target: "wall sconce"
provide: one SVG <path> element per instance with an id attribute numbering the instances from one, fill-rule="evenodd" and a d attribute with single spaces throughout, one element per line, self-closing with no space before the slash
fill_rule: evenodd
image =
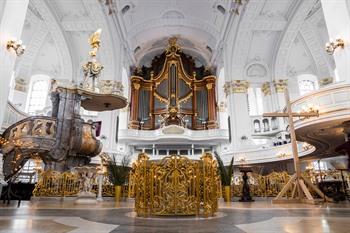
<path id="1" fill-rule="evenodd" d="M 345 46 L 344 40 L 340 38 L 337 38 L 335 41 L 331 39 L 329 43 L 328 41 L 325 46 L 325 48 L 326 52 L 330 55 L 333 55 L 336 49 L 339 47 L 343 49 L 344 49 L 344 44 Z"/>
<path id="2" fill-rule="evenodd" d="M 21 56 L 23 54 L 25 50 L 25 46 L 21 44 L 23 43 L 21 42 L 23 41 L 19 40 L 12 39 L 8 41 L 6 46 L 7 50 L 13 49 L 15 52 L 17 56 Z"/>

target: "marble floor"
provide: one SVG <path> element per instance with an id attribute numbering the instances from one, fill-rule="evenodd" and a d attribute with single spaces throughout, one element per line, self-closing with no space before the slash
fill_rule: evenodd
<path id="1" fill-rule="evenodd" d="M 147 233 L 155 232 L 164 233 L 229 233 L 234 232 L 241 233 L 320 233 L 324 232 L 335 233 L 350 233 L 350 203 L 310 205 L 304 204 L 273 205 L 269 200 L 250 203 L 233 202 L 228 204 L 222 202 L 217 216 L 209 219 L 199 218 L 179 218 L 175 219 L 161 218 L 152 218 L 146 219 L 135 217 L 131 203 L 123 202 L 117 206 L 114 202 L 103 202 L 93 206 L 85 205 L 75 205 L 71 202 L 48 201 L 32 202 L 22 202 L 21 207 L 17 209 L 15 201 L 9 206 L 0 204 L 0 233 L 22 233 L 26 232 L 37 233 L 105 233 L 109 232 L 128 233 L 138 232 Z"/>

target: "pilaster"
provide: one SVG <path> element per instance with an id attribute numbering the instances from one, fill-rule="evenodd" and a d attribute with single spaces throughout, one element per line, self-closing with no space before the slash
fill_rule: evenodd
<path id="1" fill-rule="evenodd" d="M 0 69 L 1 73 L 0 86 L 0 127 L 2 124 L 9 95 L 11 78 L 17 56 L 13 51 L 8 51 L 6 48 L 7 41 L 13 38 L 20 39 L 28 7 L 29 0 L 23 0 L 19 1 L 7 0 L 4 6 L 3 12 L 0 25 Z"/>
<path id="2" fill-rule="evenodd" d="M 248 82 L 244 80 L 234 80 L 231 82 L 227 82 L 224 86 L 224 90 L 226 94 L 228 101 L 228 111 L 230 116 L 231 126 L 231 135 L 232 139 L 231 143 L 234 150 L 238 150 L 246 147 L 251 144 L 249 143 L 251 136 L 251 127 L 250 118 L 248 110 L 248 105 L 247 90 L 249 86 Z"/>
<path id="3" fill-rule="evenodd" d="M 349 64 L 350 58 L 350 45 L 349 47 L 350 39 L 350 17 L 348 9 L 349 0 L 321 0 L 324 16 L 329 36 L 329 38 L 335 39 L 340 38 L 344 40 L 345 45 L 344 49 L 338 48 L 335 50 L 333 55 L 337 69 L 339 81 L 343 81 L 350 82 L 350 68 Z"/>

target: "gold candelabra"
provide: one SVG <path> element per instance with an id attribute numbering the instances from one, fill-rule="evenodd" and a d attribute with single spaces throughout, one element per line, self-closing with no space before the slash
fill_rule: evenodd
<path id="1" fill-rule="evenodd" d="M 335 41 L 332 39 L 328 42 L 326 43 L 325 48 L 326 52 L 330 55 L 333 55 L 335 51 L 337 48 L 341 48 L 344 49 L 345 44 L 343 39 L 339 38 L 338 37 Z"/>
<path id="2" fill-rule="evenodd" d="M 21 40 L 12 39 L 8 41 L 6 45 L 7 50 L 9 50 L 10 52 L 11 49 L 15 52 L 17 56 L 20 56 L 24 54 L 25 49 L 25 45 L 23 45 Z"/>

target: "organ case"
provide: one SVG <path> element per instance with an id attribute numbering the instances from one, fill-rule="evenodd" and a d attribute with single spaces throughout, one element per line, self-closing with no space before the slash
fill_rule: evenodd
<path id="1" fill-rule="evenodd" d="M 163 127 L 169 125 L 176 125 L 195 130 L 213 129 L 217 127 L 217 109 L 215 87 L 216 77 L 210 73 L 210 70 L 204 67 L 196 67 L 193 59 L 182 52 L 175 38 L 170 38 L 168 46 L 163 54 L 154 58 L 151 67 L 144 67 L 135 69 L 131 78 L 131 92 L 130 113 L 129 128 L 147 130 L 151 130 Z"/>

